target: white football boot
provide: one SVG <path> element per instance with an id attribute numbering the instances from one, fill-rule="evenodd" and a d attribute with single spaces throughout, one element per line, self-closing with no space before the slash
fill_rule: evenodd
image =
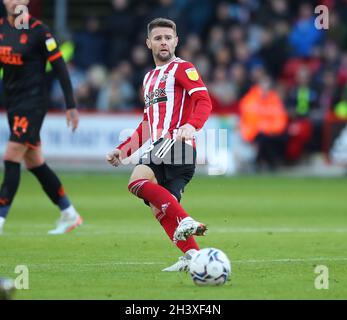
<path id="1" fill-rule="evenodd" d="M 48 232 L 48 234 L 53 235 L 57 235 L 67 233 L 71 231 L 77 227 L 81 225 L 82 225 L 83 221 L 82 217 L 79 215 L 74 216 L 76 217 L 71 218 L 64 216 L 60 219 L 57 222 L 57 227 L 54 229 Z"/>
<path id="2" fill-rule="evenodd" d="M 162 271 L 167 272 L 188 272 L 189 270 L 189 266 L 192 258 L 198 251 L 194 249 L 193 249 L 186 251 L 185 255 L 179 258 L 178 262 L 177 262 L 171 266 L 168 267 L 162 270 Z"/>
<path id="3" fill-rule="evenodd" d="M 179 224 L 174 233 L 173 239 L 175 243 L 176 242 L 180 240 L 182 241 L 186 241 L 189 237 L 194 235 L 197 236 L 201 236 L 205 235 L 207 230 L 207 226 L 201 223 L 196 221 L 190 217 L 185 217 Z"/>

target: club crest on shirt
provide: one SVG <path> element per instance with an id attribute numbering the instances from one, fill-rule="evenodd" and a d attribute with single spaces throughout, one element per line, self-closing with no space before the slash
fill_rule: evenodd
<path id="1" fill-rule="evenodd" d="M 164 74 L 160 80 L 160 83 L 166 82 L 166 81 L 168 78 L 168 74 Z"/>
<path id="2" fill-rule="evenodd" d="M 20 36 L 20 43 L 23 44 L 27 44 L 28 40 L 28 35 L 24 33 Z"/>
<path id="3" fill-rule="evenodd" d="M 57 44 L 54 38 L 49 38 L 51 39 L 47 39 L 45 43 L 46 43 L 46 47 L 49 52 L 50 52 L 54 51 L 57 47 Z"/>
<path id="4" fill-rule="evenodd" d="M 190 80 L 195 81 L 199 80 L 199 75 L 196 69 L 194 68 L 188 68 L 190 69 L 186 69 L 185 71 L 187 75 Z"/>

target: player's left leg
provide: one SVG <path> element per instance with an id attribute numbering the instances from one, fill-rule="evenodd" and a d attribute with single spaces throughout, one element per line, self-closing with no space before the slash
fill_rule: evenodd
<path id="1" fill-rule="evenodd" d="M 198 245 L 195 240 L 193 236 L 191 236 L 185 241 L 179 241 L 175 242 L 173 239 L 174 233 L 177 227 L 177 222 L 175 221 L 152 205 L 151 206 L 153 214 L 162 226 L 165 231 L 169 237 L 184 254 L 175 264 L 162 270 L 163 271 L 175 272 L 179 272 L 188 271 L 189 266 L 191 259 L 194 255 L 199 249 Z"/>
<path id="2" fill-rule="evenodd" d="M 73 206 L 65 193 L 63 186 L 60 180 L 45 162 L 42 154 L 42 150 L 40 146 L 28 149 L 24 156 L 26 168 L 37 178 L 46 194 L 54 204 L 58 206 L 61 212 L 61 217 L 58 221 L 56 229 L 50 231 L 49 234 L 62 234 L 71 231 L 78 226 L 82 224 L 82 219 Z"/>

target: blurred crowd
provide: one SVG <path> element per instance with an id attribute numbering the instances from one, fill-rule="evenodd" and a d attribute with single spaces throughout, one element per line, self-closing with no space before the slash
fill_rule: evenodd
<path id="1" fill-rule="evenodd" d="M 176 55 L 194 63 L 208 86 L 213 102 L 213 113 L 239 115 L 241 134 L 246 141 L 259 143 L 259 161 L 276 162 L 274 153 L 295 161 L 304 150 L 317 151 L 322 150 L 322 128 L 327 112 L 343 118 L 347 116 L 347 0 L 296 1 L 282 0 L 154 0 L 150 1 L 134 0 L 111 0 L 109 15 L 104 17 L 87 16 L 83 30 L 74 30 L 70 38 L 66 40 L 68 50 L 72 51 L 68 64 L 78 104 L 81 109 L 96 111 L 110 111 L 135 112 L 143 109 L 141 90 L 142 80 L 146 72 L 153 68 L 153 62 L 145 43 L 147 23 L 155 17 L 166 17 L 174 20 L 177 24 L 180 43 Z M 60 109 L 64 105 L 62 94 L 58 82 L 51 79 L 51 108 Z M 329 26 L 327 30 L 317 28 L 317 18 L 320 12 L 314 13 L 317 5 L 325 5 L 329 10 Z"/>

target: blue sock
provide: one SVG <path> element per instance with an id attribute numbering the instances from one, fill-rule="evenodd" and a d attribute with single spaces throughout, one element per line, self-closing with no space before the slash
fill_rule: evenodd
<path id="1" fill-rule="evenodd" d="M 71 204 L 67 196 L 64 196 L 59 199 L 58 204 L 57 204 L 61 211 L 63 211 L 67 209 L 67 208 L 71 206 Z"/>
<path id="2" fill-rule="evenodd" d="M 0 217 L 4 218 L 4 219 L 6 218 L 10 208 L 10 206 L 1 206 L 0 209 Z"/>

